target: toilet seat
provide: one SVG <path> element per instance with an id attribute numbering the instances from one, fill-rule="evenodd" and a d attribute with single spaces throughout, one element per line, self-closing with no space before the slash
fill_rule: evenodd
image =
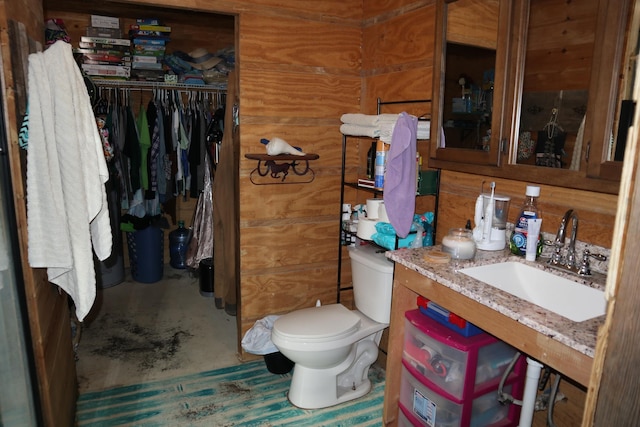
<path id="1" fill-rule="evenodd" d="M 300 340 L 307 342 L 320 342 L 333 341 L 353 334 L 359 327 L 361 318 L 341 304 L 331 304 L 323 306 L 301 309 L 290 313 L 280 317 L 275 321 L 272 332 L 290 341 Z"/>

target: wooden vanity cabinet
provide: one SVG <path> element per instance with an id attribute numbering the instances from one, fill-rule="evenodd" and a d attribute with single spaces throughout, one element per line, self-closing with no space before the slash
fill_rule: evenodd
<path id="1" fill-rule="evenodd" d="M 618 193 L 622 161 L 612 161 L 610 142 L 617 129 L 618 93 L 623 70 L 624 55 L 631 1 L 586 0 L 579 2 L 566 2 L 559 0 L 497 0 L 493 3 L 474 0 L 437 0 L 436 41 L 434 52 L 434 106 L 429 167 L 520 180 L 525 176 L 527 181 L 612 194 Z M 489 7 L 498 19 L 492 28 L 496 31 L 495 52 L 496 60 L 493 87 L 485 93 L 493 101 L 489 110 L 491 129 L 488 146 L 460 147 L 442 140 L 443 129 L 452 124 L 446 113 L 451 101 L 451 80 L 458 78 L 447 73 L 447 46 L 473 43 L 458 36 L 469 22 L 485 22 Z M 550 106 L 545 104 L 538 113 L 530 108 L 523 110 L 523 98 L 531 94 L 547 94 L 559 108 L 559 120 L 570 113 L 587 119 L 578 132 L 578 125 L 573 126 L 563 147 L 561 168 L 535 166 L 535 155 L 527 162 L 518 157 L 522 116 L 539 114 L 539 120 L 548 121 Z M 570 92 L 583 92 L 584 105 L 570 106 L 561 100 Z M 574 147 L 578 156 L 571 167 Z M 579 132 L 583 135 L 581 145 L 577 143 Z"/>
<path id="2" fill-rule="evenodd" d="M 464 313 L 464 318 L 475 325 L 542 363 L 551 367 L 582 386 L 588 385 L 593 362 L 592 358 L 553 339 L 449 288 L 434 281 L 396 262 L 394 275 L 392 309 L 389 335 L 383 420 L 384 426 L 396 426 L 398 418 L 398 403 L 400 392 L 402 358 L 405 330 L 405 312 L 416 308 L 416 298 L 420 295 L 425 297 L 446 309 L 459 313 Z"/>

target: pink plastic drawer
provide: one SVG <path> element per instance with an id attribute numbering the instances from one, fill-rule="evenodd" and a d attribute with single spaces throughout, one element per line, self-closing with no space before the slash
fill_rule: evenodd
<path id="1" fill-rule="evenodd" d="M 433 390 L 412 375 L 403 363 L 399 404 L 401 413 L 409 424 L 414 426 L 441 427 L 497 427 L 516 426 L 518 411 L 512 410 L 511 405 L 503 405 L 498 402 L 496 389 L 490 390 L 470 401 L 461 403 L 453 401 Z M 505 393 L 511 393 L 515 383 L 509 383 L 504 388 Z"/>
<path id="2" fill-rule="evenodd" d="M 412 310 L 405 313 L 405 338 L 403 352 L 403 360 L 407 363 L 420 375 L 433 385 L 433 388 L 452 399 L 460 401 L 495 386 L 516 354 L 516 349 L 486 333 L 468 337 L 462 336 L 425 315 L 418 310 Z M 519 375 L 524 368 L 521 360 L 512 375 Z"/>

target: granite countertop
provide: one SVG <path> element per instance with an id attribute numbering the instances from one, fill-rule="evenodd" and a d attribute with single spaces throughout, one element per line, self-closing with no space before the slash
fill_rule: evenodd
<path id="1" fill-rule="evenodd" d="M 566 273 L 545 265 L 544 261 L 528 262 L 522 257 L 512 255 L 508 250 L 498 251 L 482 251 L 478 250 L 474 260 L 459 261 L 457 268 L 453 260 L 446 264 L 430 263 L 423 258 L 427 251 L 442 249 L 438 246 L 415 249 L 402 249 L 386 252 L 386 256 L 393 261 L 419 273 L 430 279 L 531 328 L 590 357 L 594 357 L 598 329 L 604 323 L 605 315 L 582 322 L 575 322 L 468 276 L 455 270 L 459 269 L 507 261 L 515 261 L 533 265 L 584 285 L 604 290 L 606 282 L 606 275 L 595 272 L 592 277 L 584 278 L 570 273 Z"/>

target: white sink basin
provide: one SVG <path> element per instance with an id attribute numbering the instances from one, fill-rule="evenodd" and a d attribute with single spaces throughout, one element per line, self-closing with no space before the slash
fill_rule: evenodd
<path id="1" fill-rule="evenodd" d="M 576 322 L 580 322 L 603 315 L 606 309 L 606 303 L 604 292 L 545 271 L 519 262 L 505 262 L 461 269 L 460 272 L 476 279 Z"/>

